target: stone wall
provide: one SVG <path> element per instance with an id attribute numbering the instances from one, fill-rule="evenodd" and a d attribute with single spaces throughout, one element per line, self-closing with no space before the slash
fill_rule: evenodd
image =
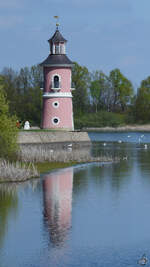
<path id="1" fill-rule="evenodd" d="M 62 132 L 56 131 L 52 132 L 40 131 L 31 131 L 25 130 L 27 131 L 23 131 L 19 132 L 18 143 L 21 144 L 27 144 L 31 143 L 34 144 L 41 143 L 39 144 L 46 143 L 51 143 L 68 142 L 76 142 L 74 143 L 83 142 L 91 142 L 87 132 Z"/>

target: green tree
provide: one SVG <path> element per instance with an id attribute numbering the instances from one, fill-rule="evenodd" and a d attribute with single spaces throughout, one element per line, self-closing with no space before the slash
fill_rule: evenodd
<path id="1" fill-rule="evenodd" d="M 17 149 L 17 132 L 16 121 L 16 117 L 12 116 L 9 115 L 9 111 L 8 102 L 6 101 L 6 97 L 3 90 L 4 79 L 1 75 L 0 77 L 0 157 L 8 158 L 12 158 L 14 155 Z"/>
<path id="2" fill-rule="evenodd" d="M 101 91 L 100 84 L 99 80 L 96 80 L 91 82 L 90 90 L 94 105 L 95 105 L 96 112 L 96 114 L 98 110 L 97 107 L 99 102 L 100 96 Z"/>
<path id="3" fill-rule="evenodd" d="M 144 122 L 145 123 L 150 121 L 150 75 L 149 77 L 141 82 L 140 88 L 138 90 L 137 95 L 134 106 L 133 111 L 135 116 L 135 120 L 140 122 Z"/>
<path id="4" fill-rule="evenodd" d="M 20 88 L 18 86 L 18 73 L 16 72 L 11 68 L 9 68 L 5 67 L 2 71 L 3 81 L 3 89 L 6 94 L 7 99 L 10 104 L 9 107 L 9 113 L 12 115 L 16 114 L 17 110 L 16 109 L 16 105 L 17 107 L 19 102 Z"/>
<path id="5" fill-rule="evenodd" d="M 41 83 L 43 79 L 43 73 L 41 68 L 39 65 L 35 65 L 30 68 L 24 67 L 26 68 L 21 69 L 19 74 L 18 76 L 20 91 L 21 93 L 19 99 L 20 100 L 18 104 L 19 106 L 19 110 L 17 107 L 17 114 L 18 116 L 22 121 L 29 120 L 31 124 L 40 125 L 41 118 L 42 104 L 42 92 L 40 88 Z"/>
<path id="6" fill-rule="evenodd" d="M 110 72 L 109 78 L 111 85 L 113 94 L 112 101 L 112 107 L 113 111 L 118 110 L 125 111 L 132 98 L 133 94 L 133 87 L 131 82 L 121 73 L 119 69 L 115 69 Z"/>
<path id="7" fill-rule="evenodd" d="M 12 69 L 8 68 L 4 68 L 2 72 L 4 77 L 4 91 L 6 92 L 6 96 L 9 103 L 9 111 L 11 115 L 17 114 L 18 119 L 22 121 L 29 120 L 33 126 L 33 124 L 40 125 L 42 105 L 42 92 L 40 88 L 41 84 L 43 80 L 43 72 L 40 66 L 39 65 L 35 65 L 30 68 L 26 67 L 20 69 L 19 73 L 14 72 Z"/>
<path id="8" fill-rule="evenodd" d="M 90 83 L 90 74 L 87 68 L 85 67 L 80 66 L 78 63 L 74 62 L 74 65 L 72 71 L 72 83 L 74 88 L 75 86 L 75 90 L 73 92 L 73 101 L 74 113 L 78 114 L 78 113 L 87 111 L 87 108 L 89 104 L 89 96 L 88 92 Z"/>
<path id="9" fill-rule="evenodd" d="M 91 96 L 94 104 L 96 108 L 96 113 L 98 110 L 98 106 L 101 110 L 102 109 L 109 111 L 110 110 L 111 100 L 111 89 L 109 79 L 102 71 L 95 71 L 91 76 L 91 80 L 92 80 L 90 88 Z"/>

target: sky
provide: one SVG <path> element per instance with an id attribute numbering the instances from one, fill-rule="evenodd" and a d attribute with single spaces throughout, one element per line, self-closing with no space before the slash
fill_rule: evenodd
<path id="1" fill-rule="evenodd" d="M 137 88 L 142 80 L 150 76 L 150 0 L 0 0 L 0 72 L 5 67 L 10 67 L 15 70 L 19 71 L 21 67 L 30 66 L 40 63 L 49 55 L 49 45 L 47 41 L 54 33 L 56 28 L 56 22 L 53 16 L 58 15 L 60 25 L 59 29 L 64 38 L 68 40 L 67 47 L 67 55 L 72 61 L 76 61 L 80 65 L 85 66 L 91 71 L 100 70 L 108 75 L 112 69 L 119 68 L 124 75 L 132 82 L 134 87 Z"/>

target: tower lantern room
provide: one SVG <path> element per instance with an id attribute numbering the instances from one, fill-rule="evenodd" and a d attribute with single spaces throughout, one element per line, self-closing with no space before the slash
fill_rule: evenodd
<path id="1" fill-rule="evenodd" d="M 59 31 L 58 28 L 57 28 L 55 33 L 52 38 L 48 40 L 50 47 L 50 53 L 54 55 L 57 54 L 65 54 L 66 52 L 65 53 L 66 49 L 65 48 L 67 40 L 63 38 L 63 37 Z"/>
<path id="2" fill-rule="evenodd" d="M 72 82 L 72 70 L 73 64 L 70 60 L 66 55 L 66 44 L 67 40 L 63 37 L 58 28 L 58 24 L 56 24 L 56 30 L 53 36 L 48 40 L 50 47 L 50 53 L 46 59 L 40 64 L 43 68 L 44 80 L 43 99 L 42 122 L 42 128 L 62 130 L 66 130 L 70 131 L 74 130 L 73 116 L 72 99 L 72 90 L 71 86 Z"/>

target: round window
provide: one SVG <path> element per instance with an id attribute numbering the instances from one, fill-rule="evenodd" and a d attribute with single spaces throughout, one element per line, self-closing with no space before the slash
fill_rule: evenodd
<path id="1" fill-rule="evenodd" d="M 58 123 L 58 119 L 56 118 L 53 120 L 56 125 Z"/>
<path id="2" fill-rule="evenodd" d="M 52 104 L 54 108 L 58 108 L 59 106 L 59 102 L 57 101 L 53 102 Z"/>
<path id="3" fill-rule="evenodd" d="M 58 117 L 56 117 L 52 119 L 52 123 L 56 125 L 59 124 L 60 120 Z"/>

